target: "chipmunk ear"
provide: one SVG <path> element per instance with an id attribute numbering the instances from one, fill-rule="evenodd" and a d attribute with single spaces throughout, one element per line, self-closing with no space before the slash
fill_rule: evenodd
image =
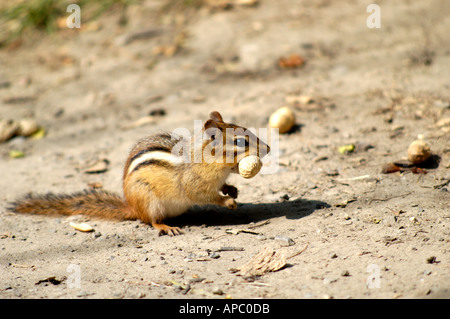
<path id="1" fill-rule="evenodd" d="M 203 126 L 203 130 L 206 131 L 212 131 L 216 129 L 217 129 L 217 123 L 213 120 L 207 120 Z"/>
<path id="2" fill-rule="evenodd" d="M 220 113 L 216 111 L 212 111 L 214 112 L 211 112 L 209 116 L 211 120 L 215 120 L 214 121 L 219 123 L 223 123 L 223 121 L 222 117 Z"/>
<path id="3" fill-rule="evenodd" d="M 207 130 L 211 128 L 217 128 L 217 124 L 214 120 L 210 119 L 209 119 L 205 122 L 204 126 L 204 130 Z"/>

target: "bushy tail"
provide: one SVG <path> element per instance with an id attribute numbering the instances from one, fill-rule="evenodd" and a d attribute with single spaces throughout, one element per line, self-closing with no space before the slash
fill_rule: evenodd
<path id="1" fill-rule="evenodd" d="M 99 190 L 86 190 L 72 194 L 57 194 L 49 193 L 41 195 L 35 195 L 29 194 L 23 198 L 11 203 L 10 210 L 17 213 L 24 213 L 44 215 L 75 215 L 80 214 L 88 216 L 110 220 L 131 220 L 136 219 L 133 215 L 125 201 L 119 195 L 105 191 Z"/>

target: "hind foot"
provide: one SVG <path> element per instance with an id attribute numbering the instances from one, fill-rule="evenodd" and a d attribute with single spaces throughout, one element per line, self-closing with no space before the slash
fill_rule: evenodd
<path id="1" fill-rule="evenodd" d="M 162 223 L 152 223 L 152 225 L 154 228 L 159 230 L 158 236 L 166 235 L 173 236 L 184 234 L 183 233 L 179 227 L 172 227 Z"/>

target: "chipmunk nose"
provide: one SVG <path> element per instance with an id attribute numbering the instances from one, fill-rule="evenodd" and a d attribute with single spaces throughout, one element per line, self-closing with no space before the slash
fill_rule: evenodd
<path id="1" fill-rule="evenodd" d="M 267 155 L 270 151 L 270 146 L 264 143 L 260 142 L 259 148 L 258 150 L 258 154 L 260 158 L 262 158 Z"/>

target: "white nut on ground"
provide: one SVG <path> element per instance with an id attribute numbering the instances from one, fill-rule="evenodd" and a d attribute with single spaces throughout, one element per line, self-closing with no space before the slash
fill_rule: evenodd
<path id="1" fill-rule="evenodd" d="M 243 177 L 248 179 L 253 177 L 257 175 L 259 172 L 262 166 L 262 164 L 259 157 L 255 155 L 251 155 L 242 159 L 239 163 L 239 174 Z"/>
<path id="2" fill-rule="evenodd" d="M 18 123 L 12 120 L 0 120 L 0 143 L 4 142 L 15 136 L 19 127 Z"/>
<path id="3" fill-rule="evenodd" d="M 415 164 L 418 164 L 423 162 L 427 160 L 431 155 L 431 151 L 430 147 L 425 141 L 421 140 L 417 140 L 413 142 L 409 145 L 408 152 L 408 160 Z"/>
<path id="4" fill-rule="evenodd" d="M 84 232 L 90 232 L 94 230 L 89 224 L 84 223 L 80 223 L 70 222 L 69 225 L 75 229 Z"/>
<path id="5" fill-rule="evenodd" d="M 30 136 L 35 133 L 39 130 L 39 126 L 36 121 L 37 120 L 31 119 L 23 119 L 18 122 L 19 126 L 19 128 L 16 135 L 27 136 L 25 137 Z"/>
<path id="6" fill-rule="evenodd" d="M 269 127 L 272 128 L 278 128 L 280 134 L 286 133 L 288 132 L 294 127 L 295 123 L 295 115 L 292 110 L 288 107 L 282 107 L 276 111 L 270 116 L 269 121 Z"/>

